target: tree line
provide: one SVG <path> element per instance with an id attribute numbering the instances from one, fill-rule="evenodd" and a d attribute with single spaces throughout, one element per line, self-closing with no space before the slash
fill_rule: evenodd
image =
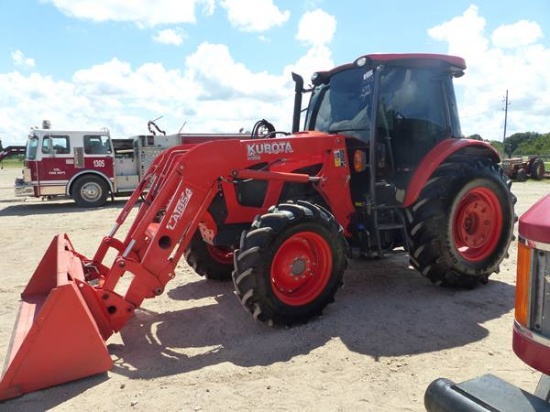
<path id="1" fill-rule="evenodd" d="M 487 141 L 498 151 L 508 157 L 519 155 L 550 155 L 550 132 L 543 134 L 535 132 L 524 132 L 520 133 L 516 133 L 507 137 L 506 138 L 504 144 L 500 141 Z M 473 134 L 467 138 L 478 140 L 485 140 L 478 134 Z"/>

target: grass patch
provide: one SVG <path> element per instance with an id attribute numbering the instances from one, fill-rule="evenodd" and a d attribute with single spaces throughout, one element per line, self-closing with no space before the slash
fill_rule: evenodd
<path id="1" fill-rule="evenodd" d="M 19 158 L 8 157 L 0 161 L 0 167 L 7 168 L 22 168 L 23 166 L 23 160 Z"/>

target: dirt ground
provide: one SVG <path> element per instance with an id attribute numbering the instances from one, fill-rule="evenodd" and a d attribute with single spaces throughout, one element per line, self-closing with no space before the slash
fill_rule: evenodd
<path id="1" fill-rule="evenodd" d="M 514 243 L 500 273 L 492 276 L 489 284 L 471 291 L 454 291 L 435 286 L 409 267 L 406 255 L 397 253 L 379 261 L 353 260 L 345 276 L 345 285 L 321 318 L 300 327 L 276 329 L 257 323 L 243 310 L 233 292 L 231 283 L 209 282 L 198 276 L 184 263 L 180 263 L 176 279 L 171 282 L 162 296 L 146 301 L 124 329 L 109 340 L 107 346 L 115 364 L 110 372 L 23 396 L 0 404 L 2 411 L 229 411 L 422 411 L 425 388 L 436 378 L 445 377 L 457 382 L 490 372 L 529 391 L 535 390 L 539 374 L 520 361 L 513 353 L 511 345 L 514 297 L 516 247 Z M 15 198 L 12 186 L 19 169 L 0 170 L 0 226 L 2 235 L 0 303 L 0 363 L 4 359 L 18 307 L 19 296 L 54 235 L 67 232 L 77 251 L 89 257 L 93 255 L 102 236 L 108 234 L 125 201 L 119 200 L 97 210 L 78 209 L 70 200 L 47 201 Z M 518 198 L 516 213 L 520 214 L 550 189 L 548 182 L 514 183 L 513 190 Z"/>

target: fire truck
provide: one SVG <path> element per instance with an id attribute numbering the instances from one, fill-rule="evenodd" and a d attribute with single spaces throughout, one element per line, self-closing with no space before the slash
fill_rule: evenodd
<path id="1" fill-rule="evenodd" d="M 155 157 L 164 149 L 178 145 L 192 145 L 216 138 L 242 138 L 242 134 L 187 134 L 182 133 L 167 135 L 151 120 L 148 124 L 149 134 L 117 139 L 111 138 L 109 130 L 85 131 L 52 130 L 48 121 L 44 121 L 41 128 L 31 129 L 26 143 L 23 176 L 15 180 L 15 195 L 19 197 L 40 197 L 46 199 L 61 197 L 71 197 L 78 206 L 88 208 L 104 206 L 109 197 L 130 195 L 134 190 Z"/>

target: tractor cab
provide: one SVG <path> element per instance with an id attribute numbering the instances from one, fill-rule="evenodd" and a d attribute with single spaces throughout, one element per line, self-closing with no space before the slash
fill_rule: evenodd
<path id="1" fill-rule="evenodd" d="M 462 59 L 450 56 L 411 54 L 407 55 L 369 55 L 358 58 L 354 63 L 341 66 L 329 71 L 315 73 L 312 77 L 312 92 L 305 119 L 305 129 L 342 134 L 348 137 L 348 147 L 352 172 L 360 174 L 367 170 L 369 164 L 374 166 L 376 180 L 387 179 L 395 173 L 401 174 L 402 178 L 395 184 L 407 185 L 409 175 L 433 147 L 442 140 L 450 137 L 461 138 L 461 131 L 452 79 L 462 75 L 466 65 Z"/>

